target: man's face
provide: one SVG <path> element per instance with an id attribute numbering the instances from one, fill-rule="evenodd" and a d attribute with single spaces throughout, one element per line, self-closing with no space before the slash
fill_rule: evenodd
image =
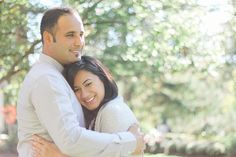
<path id="1" fill-rule="evenodd" d="M 53 56 L 51 56 L 63 65 L 67 64 L 72 63 L 79 60 L 85 43 L 84 36 L 84 29 L 83 24 L 80 17 L 76 15 L 72 14 L 68 14 L 61 16 L 58 20 L 53 32 L 55 39 L 55 41 L 51 42 L 50 47 L 50 52 L 51 50 Z"/>

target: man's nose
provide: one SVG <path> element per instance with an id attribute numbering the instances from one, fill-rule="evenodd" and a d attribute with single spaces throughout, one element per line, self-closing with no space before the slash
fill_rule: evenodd
<path id="1" fill-rule="evenodd" d="M 83 48 L 84 44 L 84 37 L 78 36 L 77 36 L 75 40 L 75 46 L 80 46 L 78 47 Z"/>

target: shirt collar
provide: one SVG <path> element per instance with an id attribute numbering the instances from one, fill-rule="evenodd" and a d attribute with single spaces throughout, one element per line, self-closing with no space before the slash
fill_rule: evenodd
<path id="1" fill-rule="evenodd" d="M 40 53 L 39 62 L 45 62 L 55 67 L 58 71 L 62 72 L 64 68 L 60 63 L 53 58 L 47 55 L 42 53 L 41 55 Z"/>

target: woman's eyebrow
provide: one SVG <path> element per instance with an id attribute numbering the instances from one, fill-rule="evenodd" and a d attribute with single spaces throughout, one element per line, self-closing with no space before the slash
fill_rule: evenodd
<path id="1" fill-rule="evenodd" d="M 92 79 L 87 79 L 82 83 L 84 86 L 85 83 L 91 80 Z"/>

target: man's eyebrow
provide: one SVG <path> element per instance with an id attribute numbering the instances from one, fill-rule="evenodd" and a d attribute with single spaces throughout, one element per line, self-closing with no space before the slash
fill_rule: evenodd
<path id="1" fill-rule="evenodd" d="M 75 31 L 70 31 L 65 33 L 66 35 L 69 34 L 74 34 L 78 32 Z M 80 31 L 79 34 L 84 34 L 84 31 Z"/>
<path id="2" fill-rule="evenodd" d="M 68 31 L 70 32 L 66 32 L 66 34 L 72 34 L 77 32 L 74 31 Z"/>

